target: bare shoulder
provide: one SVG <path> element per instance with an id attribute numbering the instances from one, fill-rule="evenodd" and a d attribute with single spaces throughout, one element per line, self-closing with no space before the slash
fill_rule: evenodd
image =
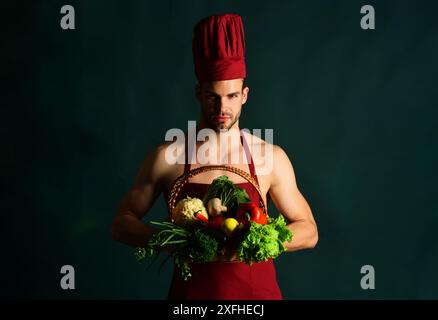
<path id="1" fill-rule="evenodd" d="M 295 175 L 293 167 L 290 159 L 287 153 L 281 146 L 277 145 L 273 145 L 273 164 L 271 178 L 271 182 L 273 186 L 282 182 L 286 181 L 293 184 L 295 183 Z"/>
<path id="2" fill-rule="evenodd" d="M 292 169 L 292 165 L 289 157 L 287 153 L 281 146 L 277 145 L 273 145 L 273 169 L 274 173 L 279 174 L 286 171 L 290 171 Z"/>
<path id="3" fill-rule="evenodd" d="M 286 152 L 281 146 L 277 145 L 273 145 L 273 148 L 274 162 L 277 161 L 280 166 L 282 163 L 283 162 L 290 162 L 289 156 L 288 156 Z"/>
<path id="4" fill-rule="evenodd" d="M 172 142 L 165 142 L 154 146 L 151 151 L 149 151 L 143 160 L 139 171 L 136 180 L 137 183 L 144 183 L 145 181 L 158 183 L 164 178 L 171 167 L 166 158 L 167 151 L 169 146 Z"/>

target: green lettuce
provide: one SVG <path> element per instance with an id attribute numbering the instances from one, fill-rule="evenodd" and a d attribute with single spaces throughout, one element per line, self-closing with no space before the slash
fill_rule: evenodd
<path id="1" fill-rule="evenodd" d="M 284 242 L 292 240 L 293 234 L 286 226 L 286 223 L 281 213 L 277 219 L 269 219 L 267 225 L 261 225 L 252 221 L 249 229 L 238 247 L 237 252 L 239 260 L 244 262 L 250 265 L 255 262 L 267 261 L 269 259 L 275 259 L 287 249 L 284 246 Z"/>

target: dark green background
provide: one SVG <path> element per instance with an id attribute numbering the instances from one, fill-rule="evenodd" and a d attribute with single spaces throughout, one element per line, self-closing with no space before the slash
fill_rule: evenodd
<path id="1" fill-rule="evenodd" d="M 2 5 L 1 73 L 6 82 L 1 98 L 2 112 L 2 212 L 1 295 L 10 298 L 58 298 L 165 299 L 172 269 L 169 262 L 159 273 L 157 264 L 148 271 L 134 260 L 131 248 L 111 240 L 110 225 L 117 203 L 129 188 L 143 158 L 164 136 L 169 128 L 186 128 L 188 120 L 197 120 L 199 108 L 193 94 L 195 79 L 192 66 L 191 43 L 193 25 L 202 17 L 220 12 L 234 12 L 242 15 L 246 30 L 248 81 L 251 90 L 249 100 L 240 119 L 242 128 L 274 128 L 274 142 L 286 150 L 294 166 L 299 188 L 311 206 L 319 227 L 319 243 L 315 249 L 282 255 L 276 262 L 279 282 L 286 299 L 353 299 L 438 298 L 437 199 L 436 177 L 437 147 L 438 6 L 432 1 L 161 1 L 39 1 Z M 59 285 L 61 265 L 72 264 L 76 271 L 76 291 L 62 291 Z M 360 28 L 360 7 L 365 4 L 374 5 L 376 12 L 376 31 L 365 31 Z M 376 289 L 365 291 L 360 288 L 360 267 L 368 263 L 376 269 Z M 62 30 L 60 8 L 67 3 L 76 8 L 76 30 Z M 166 215 L 164 199 L 160 198 L 146 219 L 157 219 Z"/>

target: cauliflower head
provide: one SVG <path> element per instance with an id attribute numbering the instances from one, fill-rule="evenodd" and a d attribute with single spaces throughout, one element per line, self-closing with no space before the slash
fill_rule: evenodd
<path id="1" fill-rule="evenodd" d="M 208 215 L 205 207 L 202 200 L 198 198 L 192 198 L 188 196 L 187 197 L 179 201 L 172 211 L 172 218 L 175 224 L 182 226 L 189 226 L 195 224 L 199 219 L 195 217 L 195 213 L 199 212 L 203 216 L 208 220 Z"/>

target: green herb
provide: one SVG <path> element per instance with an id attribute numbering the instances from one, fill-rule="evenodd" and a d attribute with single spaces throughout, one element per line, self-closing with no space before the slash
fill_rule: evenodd
<path id="1" fill-rule="evenodd" d="M 175 249 L 168 255 L 173 257 L 176 265 L 181 269 L 182 276 L 184 280 L 188 280 L 191 276 L 191 271 L 189 263 L 193 261 L 198 262 L 208 262 L 213 260 L 215 256 L 218 247 L 218 243 L 215 238 L 205 233 L 199 228 L 193 230 L 185 228 L 169 222 L 150 222 L 162 229 L 158 232 L 155 232 L 144 248 L 136 248 L 134 252 L 135 258 L 140 262 L 154 255 L 156 256 L 150 265 L 157 259 L 162 250 L 165 245 L 172 245 Z"/>
<path id="2" fill-rule="evenodd" d="M 210 199 L 215 198 L 221 199 L 221 204 L 227 207 L 229 212 L 236 210 L 240 203 L 245 203 L 250 201 L 249 197 L 247 193 L 244 189 L 237 187 L 228 177 L 224 175 L 214 179 L 208 189 L 206 194 L 203 199 L 203 203 L 206 205 Z"/>
<path id="3" fill-rule="evenodd" d="M 277 257 L 287 249 L 283 246 L 285 241 L 291 241 L 293 234 L 286 226 L 283 216 L 280 214 L 277 219 L 270 219 L 266 225 L 261 225 L 251 221 L 250 227 L 241 243 L 239 245 L 237 251 L 239 260 L 251 265 L 254 262 L 258 262 L 265 261 L 271 258 L 273 259 Z"/>
<path id="4" fill-rule="evenodd" d="M 200 230 L 201 229 L 196 229 L 191 236 L 189 252 L 188 256 L 195 261 L 200 262 L 208 262 L 213 260 L 215 256 L 218 247 L 218 243 L 216 239 Z"/>

